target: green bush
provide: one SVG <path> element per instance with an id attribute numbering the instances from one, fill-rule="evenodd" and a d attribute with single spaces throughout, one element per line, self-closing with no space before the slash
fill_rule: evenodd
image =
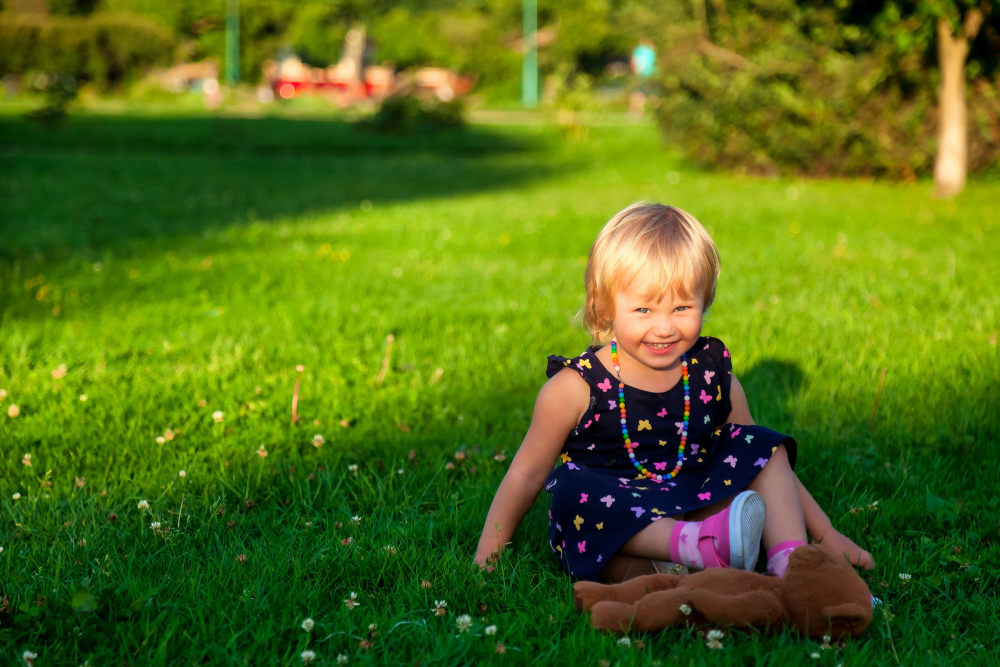
<path id="1" fill-rule="evenodd" d="M 667 32 L 667 42 L 659 51 L 663 99 L 657 113 L 667 140 L 698 161 L 741 171 L 775 174 L 785 172 L 814 176 L 853 175 L 910 179 L 932 172 L 936 148 L 937 68 L 919 48 L 902 49 L 897 42 L 880 38 L 876 30 L 845 24 L 835 8 L 799 5 L 791 0 L 770 0 L 765 4 L 747 3 L 742 13 L 733 13 L 730 30 L 714 23 L 710 42 L 705 41 L 703 24 L 680 15 Z M 1000 140 L 995 121 L 1000 110 L 997 93 L 1000 81 L 980 78 L 970 88 L 970 169 L 984 168 L 1000 159 Z"/>
<path id="2" fill-rule="evenodd" d="M 22 15 L 0 15 L 0 74 L 24 74 L 32 72 L 55 72 L 95 84 L 104 89 L 119 86 L 150 66 L 170 63 L 176 41 L 171 32 L 160 24 L 145 18 L 128 14 L 95 14 L 87 17 Z"/>
<path id="3" fill-rule="evenodd" d="M 461 127 L 464 123 L 464 105 L 461 99 L 449 102 L 422 100 L 410 95 L 389 97 L 382 102 L 376 113 L 365 121 L 365 125 L 378 132 L 396 134 L 405 134 L 421 132 L 434 132 L 444 129 Z"/>

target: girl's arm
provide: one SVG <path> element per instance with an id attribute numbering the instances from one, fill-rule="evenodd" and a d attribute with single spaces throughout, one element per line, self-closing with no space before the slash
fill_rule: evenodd
<path id="1" fill-rule="evenodd" d="M 564 369 L 551 378 L 541 389 L 535 404 L 531 425 L 492 502 L 478 546 L 475 561 L 481 567 L 487 566 L 510 542 L 516 529 L 536 499 L 569 434 L 578 424 L 589 404 L 589 388 L 572 369 Z"/>

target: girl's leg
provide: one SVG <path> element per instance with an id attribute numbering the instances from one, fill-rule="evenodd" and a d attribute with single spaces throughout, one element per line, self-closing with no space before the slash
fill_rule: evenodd
<path id="1" fill-rule="evenodd" d="M 638 577 L 658 572 L 651 561 L 656 560 L 670 561 L 669 545 L 670 535 L 677 522 L 686 518 L 685 514 L 678 514 L 673 517 L 662 519 L 652 524 L 635 536 L 623 546 L 620 552 L 612 556 L 600 575 L 600 582 L 605 583 L 618 583 Z"/>
<path id="2" fill-rule="evenodd" d="M 807 539 L 803 512 L 799 497 L 798 480 L 791 468 L 784 445 L 780 445 L 775 451 L 769 461 L 748 488 L 759 494 L 766 504 L 767 510 L 763 534 L 764 548 L 768 550 L 779 544 L 789 541 L 799 541 L 805 543 Z"/>
<path id="3" fill-rule="evenodd" d="M 701 521 L 721 512 L 730 506 L 735 496 L 734 496 L 686 513 L 686 520 L 695 521 Z"/>
<path id="4" fill-rule="evenodd" d="M 645 558 L 636 558 L 619 553 L 612 556 L 600 574 L 599 581 L 605 584 L 617 584 L 637 577 L 656 573 L 652 560 Z"/>
<path id="5" fill-rule="evenodd" d="M 651 524 L 635 535 L 621 548 L 620 553 L 629 556 L 646 559 L 670 561 L 670 537 L 677 520 L 670 518 L 663 518 Z"/>
<path id="6" fill-rule="evenodd" d="M 737 495 L 740 500 L 737 514 L 731 515 L 732 500 L 707 508 L 711 517 L 703 522 L 695 520 L 689 513 L 659 520 L 649 525 L 638 533 L 621 548 L 621 554 L 658 561 L 669 561 L 697 569 L 708 567 L 734 567 L 740 569 L 749 569 L 757 558 L 763 524 L 765 503 L 758 494 L 748 491 Z"/>

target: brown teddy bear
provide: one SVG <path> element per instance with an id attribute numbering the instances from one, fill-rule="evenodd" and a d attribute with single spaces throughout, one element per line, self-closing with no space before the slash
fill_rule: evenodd
<path id="1" fill-rule="evenodd" d="M 819 545 L 799 546 L 790 556 L 784 577 L 773 577 L 740 570 L 713 568 L 688 575 L 657 574 L 642 576 L 620 584 L 606 585 L 593 582 L 579 582 L 574 585 L 574 598 L 579 610 L 590 610 L 592 627 L 613 632 L 654 631 L 677 625 L 722 626 L 772 628 L 788 625 L 811 637 L 830 635 L 833 639 L 858 636 L 867 628 L 873 616 L 871 591 L 845 557 L 834 555 Z"/>

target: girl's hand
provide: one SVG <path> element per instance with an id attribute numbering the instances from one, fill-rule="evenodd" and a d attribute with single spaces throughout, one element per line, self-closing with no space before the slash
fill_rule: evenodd
<path id="1" fill-rule="evenodd" d="M 476 554 L 474 561 L 475 564 L 479 566 L 480 572 L 484 567 L 487 572 L 492 572 L 496 569 L 494 565 L 490 564 L 495 562 L 498 555 L 497 551 L 494 551 L 488 554 L 480 552 Z"/>
<path id="2" fill-rule="evenodd" d="M 851 564 L 869 571 L 874 567 L 874 562 L 869 552 L 862 549 L 851 540 L 833 528 L 829 528 L 820 540 L 814 540 L 814 543 L 818 543 L 825 547 L 833 554 L 842 554 L 846 555 Z"/>

